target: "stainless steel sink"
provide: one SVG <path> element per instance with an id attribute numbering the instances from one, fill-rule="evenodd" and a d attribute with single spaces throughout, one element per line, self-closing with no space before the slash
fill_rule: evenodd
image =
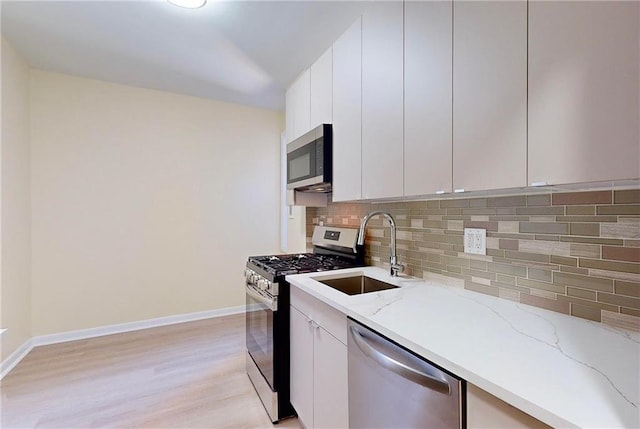
<path id="1" fill-rule="evenodd" d="M 316 278 L 314 279 L 324 284 L 348 295 L 354 295 L 385 290 L 399 287 L 397 286 L 362 275 L 357 276 L 353 276 L 336 278 Z"/>

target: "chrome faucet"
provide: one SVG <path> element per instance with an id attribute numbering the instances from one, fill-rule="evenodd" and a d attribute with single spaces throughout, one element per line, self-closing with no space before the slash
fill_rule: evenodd
<path id="1" fill-rule="evenodd" d="M 376 215 L 381 215 L 387 219 L 390 225 L 391 238 L 390 249 L 390 272 L 391 276 L 397 276 L 398 272 L 402 272 L 404 270 L 404 266 L 398 263 L 396 252 L 396 224 L 391 214 L 381 211 L 373 211 L 364 216 L 361 222 L 358 235 L 357 244 L 361 246 L 364 245 L 365 237 L 365 228 L 369 220 Z"/>

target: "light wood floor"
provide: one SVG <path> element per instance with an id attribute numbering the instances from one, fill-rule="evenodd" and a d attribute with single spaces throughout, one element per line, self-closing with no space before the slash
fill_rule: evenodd
<path id="1" fill-rule="evenodd" d="M 35 348 L 1 383 L 1 428 L 38 427 L 81 428 L 109 427 L 128 428 L 272 428 L 271 423 L 245 372 L 245 351 L 244 314 L 224 317 Z M 279 423 L 275 428 L 300 428 L 297 419 L 289 419 Z"/>

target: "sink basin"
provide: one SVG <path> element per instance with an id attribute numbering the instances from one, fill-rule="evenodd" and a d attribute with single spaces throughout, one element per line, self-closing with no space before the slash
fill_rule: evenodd
<path id="1" fill-rule="evenodd" d="M 335 278 L 315 278 L 317 281 L 335 289 L 348 295 L 354 295 L 380 291 L 399 287 L 397 286 L 362 275 L 358 275 L 354 276 Z"/>

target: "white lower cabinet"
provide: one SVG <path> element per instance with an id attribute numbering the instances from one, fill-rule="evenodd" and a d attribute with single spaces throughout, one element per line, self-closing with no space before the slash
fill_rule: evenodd
<path id="1" fill-rule="evenodd" d="M 290 400 L 301 422 L 306 429 L 319 428 L 348 428 L 348 394 L 346 330 L 346 316 L 296 288 L 292 286 L 291 297 L 290 340 L 291 344 L 290 366 L 291 386 Z"/>
<path id="2" fill-rule="evenodd" d="M 517 429 L 543 429 L 551 427 L 483 390 L 470 383 L 467 383 L 467 392 L 466 396 L 467 404 L 467 429 L 474 429 L 506 428 Z"/>

